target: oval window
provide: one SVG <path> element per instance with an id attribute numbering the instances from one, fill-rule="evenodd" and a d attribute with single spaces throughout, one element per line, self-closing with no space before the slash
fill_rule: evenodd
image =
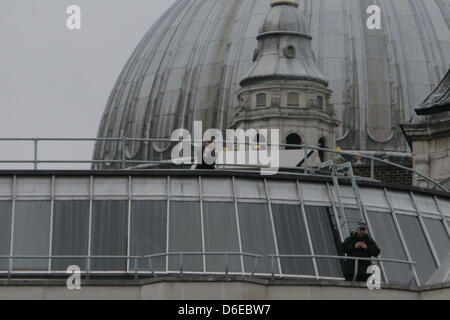
<path id="1" fill-rule="evenodd" d="M 290 45 L 288 46 L 284 49 L 284 53 L 287 58 L 292 59 L 296 57 L 296 50 L 294 46 Z"/>

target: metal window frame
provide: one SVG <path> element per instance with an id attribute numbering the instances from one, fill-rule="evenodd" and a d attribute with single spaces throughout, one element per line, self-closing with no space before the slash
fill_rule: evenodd
<path id="1" fill-rule="evenodd" d="M 375 234 L 374 229 L 371 224 L 370 216 L 369 218 L 369 213 L 373 215 L 386 215 L 391 217 L 392 219 L 392 213 L 391 211 L 381 210 L 378 211 L 369 209 L 369 212 L 366 212 L 367 219 L 366 219 L 368 227 L 373 239 L 376 241 L 376 237 Z M 383 273 L 384 278 L 386 281 L 386 283 L 389 283 L 389 279 L 388 274 L 384 265 L 383 265 L 381 269 Z M 384 261 L 379 261 L 380 265 L 380 267 L 383 262 Z M 394 224 L 394 228 L 396 228 L 395 224 L 396 223 L 392 220 Z"/>
<path id="2" fill-rule="evenodd" d="M 14 248 L 14 244 L 13 246 L 14 241 L 14 237 L 15 217 L 17 193 L 17 176 L 15 175 L 13 176 L 12 185 L 12 204 L 11 223 L 11 227 L 10 238 L 11 236 L 10 243 L 10 256 L 11 258 L 13 256 Z M 13 260 L 10 258 L 9 261 L 9 272 L 11 273 L 13 269 Z"/>
<path id="3" fill-rule="evenodd" d="M 400 238 L 401 243 L 407 258 L 409 262 L 413 262 L 413 261 L 405 240 L 397 218 L 395 209 L 393 208 L 388 190 L 385 187 L 384 189 L 386 197 L 387 200 L 391 210 L 391 213 L 395 227 Z M 413 269 L 413 273 L 415 281 L 416 281 L 416 285 L 420 287 L 420 281 L 416 270 L 414 264 L 410 267 Z"/>
<path id="4" fill-rule="evenodd" d="M 205 203 L 210 204 L 217 202 L 219 203 L 233 206 L 233 209 L 229 213 L 233 215 L 234 207 L 234 202 L 229 200 L 215 201 L 208 198 L 203 198 L 201 206 L 202 214 L 202 232 L 204 236 L 202 239 L 202 247 L 203 249 L 202 253 L 209 253 L 206 249 L 206 226 L 205 212 L 204 205 Z M 216 272 L 217 271 L 207 271 L 206 264 L 207 254 L 205 254 L 201 257 L 205 257 L 203 259 L 204 264 L 203 273 L 208 274 L 212 274 Z M 228 274 L 240 274 L 243 272 L 239 271 L 229 271 Z M 230 222 L 234 224 L 234 220 Z M 226 255 L 226 259 L 230 258 Z M 231 219 L 235 219 L 232 216 Z M 230 253 L 232 251 L 228 252 L 226 253 Z M 241 251 L 238 252 L 241 253 Z M 212 267 L 214 267 L 213 264 Z M 237 240 L 239 239 L 234 239 Z"/>
<path id="5" fill-rule="evenodd" d="M 273 239 L 275 247 L 275 251 L 278 256 L 279 254 L 278 242 L 277 239 L 276 234 L 272 208 L 271 199 L 267 182 L 267 178 L 264 178 L 264 183 L 268 208 L 269 212 L 269 216 L 270 218 L 272 231 L 273 235 Z M 282 272 L 280 259 L 277 259 L 279 271 L 279 273 L 281 277 L 283 276 L 283 272 Z"/>
<path id="6" fill-rule="evenodd" d="M 360 203 L 360 204 L 364 218 L 367 224 L 368 229 L 373 240 L 376 241 L 376 238 L 370 221 L 369 218 L 366 207 L 362 199 L 359 199 Z M 380 268 L 384 278 L 386 282 L 388 282 L 388 278 L 382 261 L 379 261 Z"/>
<path id="7" fill-rule="evenodd" d="M 412 200 L 415 212 L 409 211 L 405 213 L 393 208 L 388 190 L 384 188 L 384 192 L 396 228 L 402 242 L 403 249 L 410 262 L 411 260 L 409 250 L 397 219 L 397 214 L 412 216 L 419 218 L 420 224 L 426 238 L 429 247 L 438 266 L 440 265 L 439 260 L 429 233 L 423 218 L 425 217 L 418 208 L 416 200 L 413 191 L 409 191 L 409 196 Z M 272 206 L 273 201 L 270 190 L 270 178 L 259 178 L 259 180 L 263 180 L 265 188 L 266 198 L 257 199 L 256 203 L 267 203 L 269 211 L 276 253 L 279 254 L 278 241 L 276 234 Z M 21 196 L 17 197 L 17 176 L 13 175 L 11 182 L 12 186 L 12 195 L 10 249 L 10 256 L 13 256 L 14 248 L 14 229 L 17 207 L 16 201 L 20 200 Z M 51 205 L 50 208 L 49 255 L 50 257 L 53 249 L 52 241 L 54 236 L 53 231 L 55 214 L 56 188 L 56 175 L 52 173 L 51 178 L 50 200 Z M 92 233 L 93 201 L 98 199 L 94 193 L 95 180 L 93 175 L 89 175 L 89 207 L 88 254 L 90 257 L 92 249 Z M 298 199 L 288 200 L 300 204 L 306 229 L 308 243 L 312 254 L 314 254 L 313 243 L 307 218 L 305 208 L 305 202 L 303 198 L 301 186 L 299 180 L 295 180 L 297 187 L 297 192 Z M 127 255 L 129 255 L 131 250 L 131 221 L 133 194 L 133 176 L 128 174 L 128 198 Z M 239 249 L 242 254 L 242 243 L 239 216 L 237 190 L 235 176 L 231 176 L 232 182 L 233 201 L 235 205 L 235 213 L 239 245 Z M 203 196 L 203 183 L 202 176 L 198 176 L 202 235 L 202 249 L 205 253 L 205 225 L 203 207 L 203 202 L 207 200 Z M 170 202 L 171 198 L 170 191 L 170 174 L 165 177 L 167 184 L 167 202 L 166 251 L 169 252 L 169 248 Z M 436 195 L 431 195 L 435 201 L 445 228 L 446 232 L 450 236 L 447 219 L 450 218 L 444 215 Z M 328 191 L 328 195 L 333 213 L 336 214 L 336 204 L 330 189 L 330 184 L 325 182 Z M 368 216 L 366 207 L 362 201 L 363 210 L 369 229 L 373 233 L 372 227 Z M 316 279 L 320 278 L 316 261 L 313 258 L 313 263 Z M 48 273 L 52 273 L 52 258 L 48 258 Z M 243 256 L 241 256 L 241 273 L 245 275 Z M 206 256 L 203 256 L 203 273 L 206 273 Z M 330 208 L 325 195 L 324 201 L 321 206 Z M 278 264 L 280 275 L 285 276 L 282 272 L 280 260 L 278 258 Z M 131 263 L 128 259 L 126 271 L 130 273 Z M 168 273 L 169 265 L 168 256 L 166 259 L 166 270 Z M 420 283 L 415 269 L 414 274 L 417 283 Z M 98 196 L 99 201 L 108 196 Z M 186 201 L 198 201 L 191 197 Z M 85 268 L 90 269 L 90 260 Z M 439 215 L 435 214 L 435 219 L 439 220 Z M 387 279 L 383 265 L 382 267 L 383 273 Z M 122 195 L 118 195 L 111 198 L 122 197 Z M 11 260 L 10 266 L 11 270 L 13 269 Z M 32 197 L 32 195 L 25 195 L 25 197 Z M 248 202 L 244 200 L 240 202 Z M 339 223 L 337 227 L 339 231 Z"/>
<path id="8" fill-rule="evenodd" d="M 166 238 L 166 253 L 170 253 L 170 203 L 171 201 L 176 202 L 190 202 L 199 203 L 200 212 L 202 247 L 203 252 L 205 251 L 204 238 L 203 215 L 203 202 L 201 194 L 201 183 L 200 176 L 196 178 L 194 176 L 191 181 L 197 181 L 199 189 L 197 195 L 189 196 L 185 197 L 181 196 L 175 196 L 171 197 L 170 189 L 171 187 L 171 176 L 167 175 L 167 206 L 166 211 L 167 215 Z M 206 274 L 205 267 L 206 269 L 205 258 L 203 254 L 203 266 L 202 271 L 189 271 L 189 273 L 193 272 L 199 274 Z M 166 255 L 166 273 L 174 272 L 169 269 L 169 260 L 170 254 Z"/>
<path id="9" fill-rule="evenodd" d="M 392 194 L 392 198 L 389 198 L 389 204 L 392 209 L 401 214 L 403 214 L 403 213 L 407 215 L 417 216 L 417 210 L 416 206 L 412 203 L 410 194 L 406 191 L 398 190 L 393 189 L 395 190 L 388 190 L 388 192 L 391 197 L 391 193 L 396 193 Z M 408 197 L 407 203 L 411 203 L 412 208 L 405 208 L 407 207 L 400 205 L 402 204 L 395 203 L 394 199 L 398 199 L 395 197 L 395 194 L 399 195 L 405 195 L 405 198 Z M 387 190 L 386 186 L 384 189 L 386 189 Z"/>
<path id="10" fill-rule="evenodd" d="M 227 184 L 229 181 L 230 185 L 229 186 L 231 187 L 230 191 L 231 191 L 230 195 L 224 195 L 220 194 L 216 195 L 211 195 L 207 194 L 208 192 L 208 188 L 206 187 L 207 188 L 202 187 L 204 186 L 202 183 L 201 189 L 201 193 L 203 200 L 207 202 L 212 201 L 212 202 L 216 201 L 223 202 L 233 202 L 233 193 L 232 188 L 233 190 L 231 179 L 222 177 L 216 177 L 212 176 L 214 177 L 208 177 L 207 181 L 214 179 L 223 179 L 223 181 L 227 181 Z M 200 174 L 199 176 L 203 178 Z M 213 179 L 209 179 L 210 178 L 211 178 Z"/>
<path id="11" fill-rule="evenodd" d="M 63 202 L 68 201 L 77 201 L 84 202 L 89 201 L 90 203 L 90 200 L 86 199 L 76 199 L 60 200 L 56 194 L 55 192 L 54 201 L 52 204 L 52 211 L 51 215 L 50 226 L 51 233 L 50 235 L 49 258 L 53 263 L 52 257 L 55 256 L 59 256 L 57 255 L 52 255 L 54 234 L 52 230 L 53 230 L 54 222 L 57 215 L 55 210 L 54 203 L 57 201 Z M 87 214 L 88 212 L 88 220 L 87 234 L 88 232 L 87 239 L 87 254 L 89 257 L 90 253 L 90 233 L 91 235 L 90 228 L 90 206 L 89 204 Z M 50 264 L 49 266 L 49 274 L 51 273 L 55 273 L 55 272 Z M 76 257 L 74 258 L 66 258 L 69 259 L 77 259 Z M 56 272 L 61 271 L 63 270 L 57 270 Z M 65 198 L 68 195 L 64 195 Z M 87 269 L 87 265 L 86 263 L 86 267 Z"/>
<path id="12" fill-rule="evenodd" d="M 421 214 L 424 219 L 427 218 L 425 219 L 439 220 L 441 221 L 442 219 L 440 215 L 441 214 L 433 214 L 427 213 L 423 213 Z"/>
<path id="13" fill-rule="evenodd" d="M 305 225 L 306 233 L 311 254 L 315 255 L 311 234 L 309 227 L 308 221 L 307 220 L 306 213 L 304 205 L 303 196 L 301 189 L 300 183 L 297 179 L 296 181 L 297 191 L 298 198 L 299 196 L 299 201 L 302 214 L 302 217 Z M 315 274 L 315 278 L 318 280 L 320 276 L 318 270 L 317 262 L 315 258 L 312 258 L 313 266 Z"/>
<path id="14" fill-rule="evenodd" d="M 128 227 L 127 225 L 126 246 L 126 252 L 128 256 L 129 250 L 129 223 L 128 223 L 130 215 L 131 205 L 131 199 L 130 201 L 131 194 L 129 189 L 130 187 L 130 180 L 131 176 L 126 176 L 127 182 L 127 194 L 111 195 L 112 196 L 104 195 L 95 195 L 94 186 L 95 188 L 95 179 L 93 175 L 90 175 L 90 190 L 89 199 L 90 203 L 89 208 L 89 227 L 88 256 L 91 256 L 92 248 L 92 232 L 93 226 L 92 222 L 93 212 L 93 201 L 127 201 L 127 219 Z M 89 266 L 88 274 L 92 272 L 91 268 L 90 270 L 92 259 L 87 257 Z M 125 272 L 128 273 L 129 271 L 129 260 L 127 259 L 126 263 Z M 103 272 L 101 271 L 94 271 L 97 272 Z M 110 271 L 113 272 L 119 272 L 117 271 Z M 106 198 L 110 196 L 112 198 Z"/>
<path id="15" fill-rule="evenodd" d="M 94 191 L 94 178 L 91 174 L 90 178 L 89 187 L 89 219 L 88 240 L 88 256 L 91 256 L 92 248 L 91 249 L 92 243 L 92 221 L 93 211 Z M 91 267 L 91 261 L 88 257 L 87 262 L 86 269 L 88 273 L 89 274 Z"/>
<path id="16" fill-rule="evenodd" d="M 17 196 L 17 177 L 18 176 L 14 175 L 12 181 L 12 207 L 11 222 L 10 245 L 10 257 L 14 257 L 14 232 L 16 213 L 16 201 L 20 201 L 27 202 L 31 201 L 46 202 L 50 202 L 49 233 L 49 246 L 48 251 L 49 253 L 48 258 L 42 258 L 42 260 L 48 259 L 47 270 L 41 272 L 49 274 L 51 273 L 51 257 L 52 243 L 52 229 L 53 217 L 54 195 L 53 189 L 54 183 L 54 176 L 50 179 L 51 183 L 51 192 L 50 196 L 40 196 L 36 199 L 26 200 L 27 197 L 33 198 L 33 195 L 29 195 Z M 9 258 L 9 264 L 10 274 L 13 270 L 13 259 Z M 42 199 L 39 198 L 42 197 Z"/>
<path id="17" fill-rule="evenodd" d="M 240 228 L 239 215 L 238 204 L 238 200 L 236 192 L 236 181 L 235 176 L 232 176 L 232 187 L 234 202 L 235 208 L 235 212 L 237 227 L 238 238 L 239 244 L 239 249 L 241 254 L 243 253 L 242 246 L 242 242 Z M 241 263 L 241 272 L 244 277 L 245 272 L 243 258 L 242 254 L 240 257 Z"/>
<path id="18" fill-rule="evenodd" d="M 167 187 L 166 185 L 167 191 L 167 201 L 166 216 L 167 214 L 166 220 L 167 218 L 166 224 L 167 222 L 166 229 L 166 253 L 169 253 L 170 247 L 169 240 L 170 240 L 169 236 L 170 228 L 170 176 L 167 176 L 167 181 L 166 179 Z M 169 272 L 169 255 L 167 255 L 166 258 L 166 272 Z"/>
<path id="19" fill-rule="evenodd" d="M 440 214 L 441 214 L 441 220 L 443 224 L 449 238 L 450 238 L 450 229 L 448 225 L 447 218 L 450 218 L 450 217 L 446 217 L 439 203 L 439 201 L 436 195 L 435 194 L 434 199 L 435 201 Z"/>
<path id="20" fill-rule="evenodd" d="M 52 256 L 53 228 L 54 211 L 55 193 L 55 175 L 52 175 L 51 182 L 51 207 L 50 212 L 49 241 L 49 256 Z M 49 275 L 51 272 L 51 268 L 52 260 L 53 259 L 49 258 L 48 265 L 48 269 Z"/>
<path id="21" fill-rule="evenodd" d="M 9 246 L 9 250 L 6 248 L 9 252 L 9 256 L 13 255 L 12 254 L 11 251 L 12 235 L 13 224 L 12 226 L 13 220 L 13 203 L 12 205 L 13 200 L 12 193 L 12 188 L 11 191 L 11 195 L 5 196 L 3 199 L 3 196 L 0 200 L 0 202 L 6 202 L 11 203 L 11 206 L 9 212 L 11 219 L 9 225 L 10 229 L 9 240 L 10 241 Z M 11 187 L 13 187 L 13 179 L 11 179 Z M 6 263 L 9 264 L 9 258 Z"/>
<path id="22" fill-rule="evenodd" d="M 326 184 L 328 192 L 328 195 L 331 202 L 331 205 L 335 219 L 339 235 L 340 238 L 342 242 L 345 240 L 343 236 L 342 230 L 339 221 L 339 219 L 337 211 L 337 205 L 333 195 L 331 187 L 329 183 L 327 182 Z"/>
<path id="23" fill-rule="evenodd" d="M 131 217 L 132 197 L 132 175 L 128 176 L 128 206 L 127 227 L 127 248 L 126 255 L 130 257 L 130 253 L 131 247 L 130 249 L 131 241 Z M 126 267 L 127 273 L 130 272 L 130 259 L 127 259 L 126 263 Z M 135 266 L 135 268 L 137 267 L 138 268 L 140 266 Z"/>
<path id="24" fill-rule="evenodd" d="M 320 206 L 321 207 L 328 208 L 328 209 L 333 211 L 333 215 L 335 219 L 339 237 L 342 239 L 342 235 L 336 210 L 335 202 L 331 192 L 330 186 L 327 182 L 326 185 L 328 192 L 329 199 L 331 203 L 331 208 L 329 204 Z M 314 205 L 310 205 L 306 200 L 305 202 L 303 198 L 303 202 L 302 206 L 304 213 L 304 218 L 306 222 L 307 226 L 308 233 L 311 234 L 311 230 L 310 232 L 309 227 L 308 219 L 306 214 L 305 205 L 308 206 L 316 206 Z M 342 279 L 344 278 L 321 276 L 319 273 L 317 264 L 317 260 L 318 259 L 314 258 L 317 269 L 317 279 Z M 314 252 L 313 247 L 313 243 L 311 235 L 311 247 L 313 251 L 311 252 Z M 301 192 L 300 183 L 299 185 L 298 183 L 299 189 L 300 194 Z M 337 250 L 336 255 L 340 254 Z M 334 233 L 333 229 L 330 233 Z"/>
<path id="25" fill-rule="evenodd" d="M 433 244 L 431 238 L 429 234 L 421 212 L 420 211 L 415 198 L 414 194 L 411 190 L 409 193 L 412 200 L 413 204 L 416 209 L 417 215 L 419 222 L 420 227 L 421 227 L 424 234 L 429 247 L 432 253 L 432 254 L 438 269 L 441 265 L 441 263 Z"/>
<path id="26" fill-rule="evenodd" d="M 202 186 L 202 181 L 201 176 L 198 176 L 198 187 L 199 191 L 200 207 L 200 214 L 201 226 L 202 246 L 202 251 L 204 254 L 205 250 L 205 240 L 204 221 L 204 214 L 203 205 Z M 202 255 L 203 265 L 203 272 L 206 273 L 206 255 Z"/>

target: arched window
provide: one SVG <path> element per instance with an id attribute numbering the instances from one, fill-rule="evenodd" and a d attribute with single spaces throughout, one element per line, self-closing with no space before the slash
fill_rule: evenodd
<path id="1" fill-rule="evenodd" d="M 288 93 L 287 100 L 288 100 L 287 103 L 288 106 L 299 106 L 299 95 L 298 93 L 290 92 L 292 93 Z"/>
<path id="2" fill-rule="evenodd" d="M 326 148 L 326 141 L 324 137 L 321 137 L 318 142 L 318 147 L 321 148 Z M 319 157 L 322 163 L 325 159 L 325 152 L 321 150 L 319 150 L 318 153 L 319 153 Z"/>
<path id="3" fill-rule="evenodd" d="M 256 95 L 256 106 L 259 107 L 265 107 L 267 104 L 267 95 L 265 93 L 261 93 Z"/>
<path id="4" fill-rule="evenodd" d="M 317 104 L 319 109 L 323 109 L 324 100 L 322 96 L 317 96 Z"/>
<path id="5" fill-rule="evenodd" d="M 302 144 L 302 140 L 300 136 L 299 135 L 295 133 L 292 133 L 288 135 L 286 139 L 286 144 L 295 145 L 300 145 Z M 286 150 L 291 150 L 302 149 L 301 147 L 286 147 Z"/>

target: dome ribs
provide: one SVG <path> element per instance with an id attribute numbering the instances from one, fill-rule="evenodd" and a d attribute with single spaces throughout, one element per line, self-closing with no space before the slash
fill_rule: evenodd
<path id="1" fill-rule="evenodd" d="M 179 0 L 153 25 L 136 48 L 120 74 L 108 100 L 98 131 L 98 137 L 115 137 L 123 135 L 139 138 L 167 137 L 178 126 L 190 129 L 194 120 L 203 120 L 205 125 L 225 129 L 232 123 L 233 108 L 239 103 L 235 95 L 239 88 L 239 83 L 250 69 L 259 27 L 270 9 L 267 0 Z M 341 147 L 378 151 L 388 150 L 409 151 L 408 145 L 395 130 L 399 121 L 406 120 L 450 64 L 450 56 L 445 54 L 450 41 L 449 20 L 449 3 L 443 0 L 407 0 L 403 1 L 379 0 L 374 2 L 382 8 L 382 28 L 374 41 L 371 33 L 365 30 L 367 5 L 375 1 L 329 0 L 302 0 L 300 6 L 306 16 L 305 25 L 313 38 L 312 47 L 319 68 L 334 93 L 331 99 L 343 124 L 340 129 Z M 142 148 L 141 141 L 127 144 L 128 157 L 149 160 L 163 156 L 149 147 Z M 97 142 L 94 153 L 94 159 L 118 158 L 120 143 Z M 375 75 L 369 75 L 370 67 L 378 58 L 381 71 Z M 380 97 L 374 101 L 377 91 Z"/>

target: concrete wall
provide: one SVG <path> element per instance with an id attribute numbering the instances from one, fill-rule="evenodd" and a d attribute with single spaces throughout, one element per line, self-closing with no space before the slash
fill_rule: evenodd
<path id="1" fill-rule="evenodd" d="M 389 285 L 383 285 L 381 290 L 368 290 L 364 284 L 354 284 L 342 281 L 290 280 L 239 279 L 195 278 L 189 278 L 165 277 L 160 279 L 140 280 L 96 280 L 82 281 L 82 290 L 68 290 L 65 285 L 65 280 L 6 280 L 0 281 L 0 300 L 19 299 L 48 300 L 75 300 L 80 299 L 91 300 L 104 299 L 113 300 L 117 299 L 134 300 L 282 300 L 309 300 L 313 299 L 326 300 L 344 299 L 373 300 L 383 299 L 392 300 L 416 300 L 439 299 L 450 300 L 450 284 L 421 290 L 413 288 Z"/>

